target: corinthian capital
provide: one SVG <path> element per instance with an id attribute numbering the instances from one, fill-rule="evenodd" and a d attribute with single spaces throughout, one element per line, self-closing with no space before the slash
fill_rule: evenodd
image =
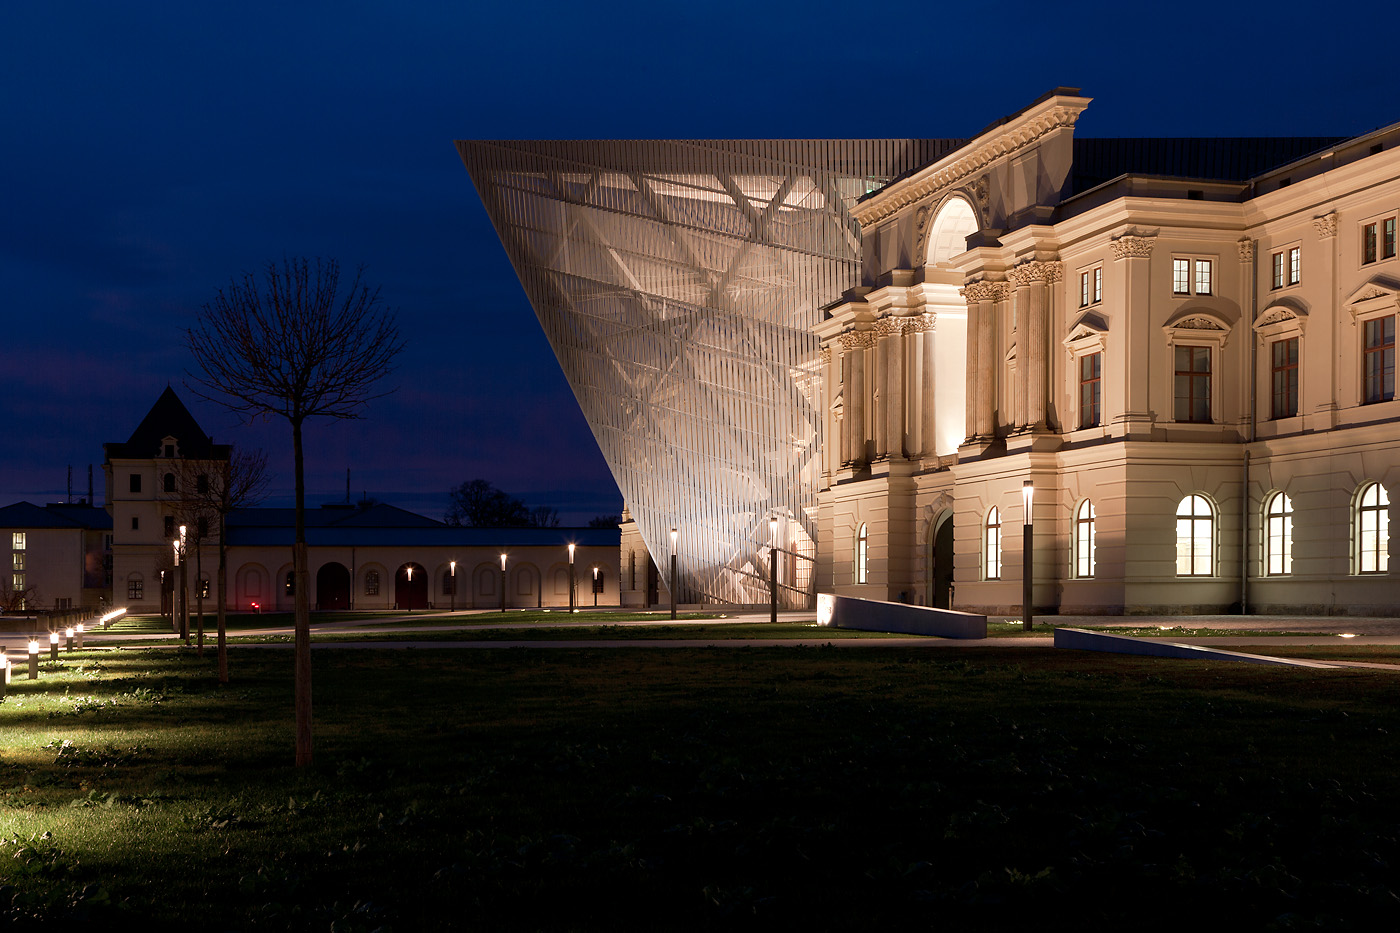
<path id="1" fill-rule="evenodd" d="M 1237 243 L 1238 254 L 1240 262 L 1251 262 L 1254 258 L 1254 241 L 1248 238 L 1241 238 Z"/>
<path id="2" fill-rule="evenodd" d="M 1028 260 L 1012 268 L 1008 273 L 1018 286 L 1026 286 L 1036 282 L 1044 281 L 1053 283 L 1060 279 L 1062 271 L 1062 264 L 1058 261 Z"/>
<path id="3" fill-rule="evenodd" d="M 874 347 L 875 335 L 873 331 L 864 330 L 848 331 L 841 334 L 841 344 L 844 350 L 862 349 Z"/>
<path id="4" fill-rule="evenodd" d="M 1117 259 L 1121 259 L 1126 257 L 1143 258 L 1150 256 L 1156 237 L 1126 234 L 1109 243 Z"/>
<path id="5" fill-rule="evenodd" d="M 1327 239 L 1336 235 L 1338 224 L 1338 216 L 1336 212 L 1332 211 L 1325 215 L 1313 219 L 1313 224 L 1319 237 L 1323 239 Z"/>

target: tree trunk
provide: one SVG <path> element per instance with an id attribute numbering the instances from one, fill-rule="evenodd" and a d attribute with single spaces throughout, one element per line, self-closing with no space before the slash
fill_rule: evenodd
<path id="1" fill-rule="evenodd" d="M 229 683 L 226 638 L 226 594 L 227 590 L 226 577 L 226 533 L 225 512 L 219 512 L 219 554 L 217 574 L 218 603 L 217 608 L 217 656 L 218 678 L 220 685 Z"/>
<path id="2" fill-rule="evenodd" d="M 295 628 L 295 672 L 296 764 L 297 768 L 308 767 L 312 764 L 312 701 L 306 532 L 305 528 L 304 471 L 301 420 L 292 418 L 294 451 L 295 499 L 294 588 Z"/>
<path id="3" fill-rule="evenodd" d="M 200 539 L 196 538 L 196 577 L 195 586 L 196 590 L 197 624 L 197 656 L 202 658 L 204 646 L 204 631 L 203 598 L 201 582 L 202 578 L 202 548 Z"/>

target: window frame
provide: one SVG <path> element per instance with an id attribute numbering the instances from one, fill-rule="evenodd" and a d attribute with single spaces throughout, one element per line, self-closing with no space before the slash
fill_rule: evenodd
<path id="1" fill-rule="evenodd" d="M 1263 507 L 1264 555 L 1263 568 L 1265 576 L 1287 576 L 1292 574 L 1293 519 L 1294 509 L 1291 498 L 1281 490 L 1273 493 L 1265 501 Z"/>
<path id="2" fill-rule="evenodd" d="M 1102 302 L 1103 282 L 1103 263 L 1097 263 L 1080 271 L 1080 299 L 1079 308 L 1089 308 Z"/>
<path id="3" fill-rule="evenodd" d="M 1173 344 L 1172 350 L 1173 362 L 1173 392 L 1172 399 L 1173 423 L 1207 424 L 1215 424 L 1213 400 L 1215 390 L 1213 348 L 1207 344 L 1181 342 Z M 1194 366 L 1198 350 L 1205 363 L 1205 370 L 1182 369 L 1181 355 L 1184 350 L 1188 353 L 1188 363 Z M 1204 379 L 1204 394 L 1198 399 L 1204 403 L 1204 417 L 1196 417 L 1197 388 Z M 1187 416 L 1183 417 L 1181 385 L 1184 376 L 1188 390 L 1185 396 Z"/>
<path id="4" fill-rule="evenodd" d="M 1360 401 L 1362 405 L 1367 405 L 1393 401 L 1395 397 L 1396 343 L 1397 313 L 1376 315 L 1360 320 L 1361 358 L 1360 363 L 1361 392 Z M 1383 342 L 1388 324 L 1388 342 L 1371 343 L 1373 327 L 1381 328 Z M 1377 358 L 1380 362 L 1373 372 L 1372 364 Z"/>
<path id="5" fill-rule="evenodd" d="M 144 580 L 141 574 L 137 573 L 129 574 L 127 581 L 128 600 L 144 600 Z"/>
<path id="6" fill-rule="evenodd" d="M 1172 296 L 1178 298 L 1183 298 L 1195 296 L 1212 297 L 1218 293 L 1216 272 L 1219 268 L 1219 257 L 1215 255 L 1184 253 L 1177 253 L 1172 255 Z M 1205 290 L 1201 288 L 1201 273 L 1203 267 L 1206 275 Z"/>
<path id="7" fill-rule="evenodd" d="M 1072 543 L 1071 576 L 1076 579 L 1093 579 L 1096 575 L 1096 512 L 1091 500 L 1086 497 L 1073 511 L 1071 539 Z"/>
<path id="8" fill-rule="evenodd" d="M 1176 577 L 1216 577 L 1216 570 L 1218 515 L 1215 505 L 1209 497 L 1199 492 L 1187 494 L 1179 501 L 1175 511 L 1176 553 Z M 1205 552 L 1203 557 L 1197 553 L 1197 542 L 1205 541 Z M 1194 507 L 1198 501 L 1205 506 L 1205 515 L 1195 512 Z M 1187 573 L 1182 571 L 1183 556 L 1190 569 Z M 1187 522 L 1188 532 L 1183 538 L 1182 521 Z M 1193 510 L 1183 515 L 1183 509 L 1189 502 Z M 1206 567 L 1205 571 L 1196 570 L 1197 566 L 1203 562 Z M 1198 528 L 1203 523 L 1206 532 L 1201 534 Z M 1187 543 L 1187 553 L 1183 555 L 1183 541 Z"/>
<path id="9" fill-rule="evenodd" d="M 1301 284 L 1301 246 L 1298 242 L 1282 246 L 1271 253 L 1270 274 L 1271 290 L 1280 290 Z"/>
<path id="10" fill-rule="evenodd" d="M 367 569 L 364 574 L 364 596 L 378 596 L 380 588 L 380 575 L 378 569 Z"/>
<path id="11" fill-rule="evenodd" d="M 1183 311 L 1164 327 L 1170 361 L 1163 369 L 1166 382 L 1162 390 L 1170 405 L 1171 418 L 1162 422 L 1198 425 L 1208 424 L 1219 425 L 1224 422 L 1221 384 L 1227 361 L 1223 355 L 1233 328 L 1228 322 L 1212 313 L 1189 309 Z M 1208 376 L 1206 400 L 1209 414 L 1208 420 L 1187 420 L 1177 417 L 1178 374 L 1177 351 L 1178 347 L 1203 348 L 1209 351 L 1207 358 L 1209 367 L 1207 372 L 1193 374 Z"/>
<path id="12" fill-rule="evenodd" d="M 1292 334 L 1269 341 L 1271 420 L 1280 420 L 1297 416 L 1299 410 L 1300 384 L 1301 335 Z M 1279 363 L 1279 349 L 1292 345 L 1291 358 Z M 1288 404 L 1280 406 L 1281 393 Z"/>
<path id="13" fill-rule="evenodd" d="M 1002 525 L 999 508 L 994 505 L 986 513 L 982 526 L 983 557 L 982 561 L 983 579 L 987 581 L 1000 581 L 1003 567 L 1003 559 L 1002 548 L 1003 544 Z"/>
<path id="14" fill-rule="evenodd" d="M 1366 266 L 1396 258 L 1400 242 L 1397 242 L 1397 213 L 1393 212 L 1387 214 L 1379 214 L 1363 219 L 1359 225 L 1360 266 Z"/>
<path id="15" fill-rule="evenodd" d="M 1389 574 L 1389 493 L 1380 482 L 1368 481 L 1359 486 L 1354 498 L 1352 530 L 1353 574 L 1361 576 Z M 1373 537 L 1371 541 L 1366 540 L 1369 532 Z"/>
<path id="16" fill-rule="evenodd" d="M 869 540 L 868 523 L 862 522 L 857 529 L 854 568 L 854 582 L 858 585 L 865 585 L 869 583 L 868 564 L 868 546 Z"/>

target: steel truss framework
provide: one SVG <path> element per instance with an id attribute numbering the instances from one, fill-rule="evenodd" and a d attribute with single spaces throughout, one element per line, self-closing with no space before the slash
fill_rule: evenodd
<path id="1" fill-rule="evenodd" d="M 670 528 L 679 531 L 679 600 L 752 604 L 768 601 L 769 518 L 778 516 L 780 546 L 787 552 L 780 561 L 780 597 L 788 607 L 812 604 L 815 516 L 821 449 L 819 342 L 812 332 L 826 304 L 860 282 L 860 232 L 849 212 L 856 200 L 897 175 L 932 161 L 959 145 L 955 140 L 675 140 L 671 141 L 460 141 L 457 148 L 664 580 L 669 576 Z"/>

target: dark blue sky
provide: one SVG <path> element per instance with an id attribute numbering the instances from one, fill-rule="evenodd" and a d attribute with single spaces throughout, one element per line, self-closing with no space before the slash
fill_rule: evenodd
<path id="1" fill-rule="evenodd" d="M 276 475 L 272 504 L 290 501 L 290 434 L 284 422 L 246 426 L 185 390 L 184 327 L 230 276 L 286 255 L 325 256 L 364 266 L 398 314 L 406 344 L 391 397 L 373 402 L 360 421 L 312 424 L 308 433 L 308 487 L 313 502 L 343 497 L 348 466 L 354 490 L 440 518 L 448 487 L 479 475 L 532 504 L 558 507 L 567 523 L 618 510 L 622 502 L 451 143 L 459 137 L 952 137 L 969 135 L 1056 85 L 1080 86 L 1094 101 L 1078 126 L 1089 136 L 1353 135 L 1400 119 L 1387 56 L 1361 53 L 1351 29 L 1314 20 L 1322 6 L 1221 4 L 1168 15 L 1122 2 L 1076 4 L 1072 13 L 1038 4 L 897 3 L 515 4 L 325 2 L 198 4 L 129 1 L 0 5 L 0 124 L 3 128 L 0 247 L 4 335 L 0 340 L 1 502 L 60 500 L 71 463 L 79 495 L 92 462 L 101 499 L 102 442 L 123 441 L 169 381 L 217 440 L 266 448 Z M 1394 35 L 1400 14 L 1383 4 L 1368 9 L 1371 35 Z"/>

